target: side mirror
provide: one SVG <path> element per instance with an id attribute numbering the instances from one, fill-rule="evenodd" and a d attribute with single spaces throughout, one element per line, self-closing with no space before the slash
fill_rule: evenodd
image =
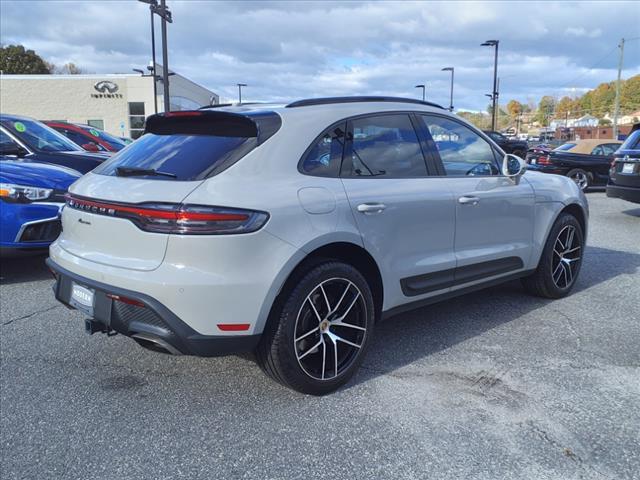
<path id="1" fill-rule="evenodd" d="M 89 142 L 82 145 L 82 148 L 87 151 L 94 152 L 99 152 L 100 150 L 98 146 L 93 142 Z"/>
<path id="2" fill-rule="evenodd" d="M 506 154 L 504 157 L 502 167 L 502 174 L 516 181 L 517 182 L 521 176 L 525 173 L 527 167 L 525 161 L 519 157 L 515 155 L 511 154 Z"/>
<path id="3" fill-rule="evenodd" d="M 23 157 L 28 153 L 24 148 L 17 144 L 13 143 L 4 143 L 0 145 L 0 155 Z"/>

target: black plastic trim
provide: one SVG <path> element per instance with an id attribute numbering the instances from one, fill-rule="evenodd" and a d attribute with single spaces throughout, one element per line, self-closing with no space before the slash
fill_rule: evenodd
<path id="1" fill-rule="evenodd" d="M 497 259 L 430 273 L 406 278 L 400 280 L 401 287 L 402 291 L 405 296 L 416 296 L 482 279 L 506 273 L 523 268 L 524 264 L 520 257 L 508 257 Z"/>
<path id="2" fill-rule="evenodd" d="M 307 99 L 299 100 L 289 104 L 284 108 L 295 108 L 300 107 L 322 105 L 346 103 L 368 103 L 381 102 L 404 103 L 408 103 L 434 107 L 445 110 L 441 105 L 435 103 L 408 98 L 400 97 L 378 96 L 349 96 L 347 97 L 330 97 Z"/>
<path id="3" fill-rule="evenodd" d="M 161 303 L 148 295 L 133 291 L 116 287 L 83 277 L 68 270 L 55 263 L 51 258 L 47 258 L 46 263 L 56 276 L 56 282 L 53 288 L 57 300 L 70 307 L 68 301 L 70 297 L 71 281 L 78 284 L 95 290 L 97 294 L 94 309 L 94 319 L 104 324 L 108 328 L 130 337 L 138 333 L 144 333 L 159 338 L 173 347 L 182 354 L 208 357 L 213 356 L 229 355 L 254 350 L 262 335 L 212 336 L 199 334 Z M 136 300 L 142 303 L 154 313 L 168 326 L 169 330 L 154 325 L 136 321 L 132 322 L 129 330 L 118 331 L 119 325 L 111 324 L 113 300 L 106 297 L 107 293 L 118 295 Z"/>
<path id="4" fill-rule="evenodd" d="M 633 203 L 640 203 L 640 187 L 629 187 L 613 185 L 609 184 L 606 188 L 606 196 L 612 198 L 618 198 L 629 201 Z"/>
<path id="5" fill-rule="evenodd" d="M 517 279 L 528 276 L 535 272 L 534 269 L 519 272 L 506 276 L 484 282 L 431 297 L 419 300 L 398 306 L 383 312 L 382 319 L 385 320 L 402 313 L 410 311 L 442 301 L 453 298 L 476 291 Z"/>

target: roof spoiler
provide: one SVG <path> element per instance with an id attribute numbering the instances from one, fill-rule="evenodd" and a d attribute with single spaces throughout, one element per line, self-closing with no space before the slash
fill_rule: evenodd
<path id="1" fill-rule="evenodd" d="M 217 111 L 189 110 L 162 113 L 149 116 L 146 120 L 144 133 L 152 133 L 158 135 L 182 134 L 189 135 L 203 135 L 250 138 L 258 136 L 258 126 L 251 118 L 231 112 Z"/>

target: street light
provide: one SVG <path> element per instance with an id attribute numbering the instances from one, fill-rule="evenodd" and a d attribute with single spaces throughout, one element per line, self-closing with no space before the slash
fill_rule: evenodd
<path id="1" fill-rule="evenodd" d="M 166 22 L 172 23 L 172 14 L 166 5 L 166 0 L 160 0 L 160 4 L 157 0 L 137 0 L 150 6 L 151 24 L 152 61 L 153 67 L 151 70 L 154 77 L 154 101 L 155 111 L 157 114 L 157 91 L 156 82 L 159 78 L 156 74 L 155 44 L 154 13 L 161 17 L 163 61 L 163 73 L 162 78 L 163 82 L 164 112 L 170 111 L 169 85 L 167 34 Z"/>
<path id="2" fill-rule="evenodd" d="M 239 102 L 237 103 L 241 104 L 242 102 L 242 87 L 245 87 L 249 85 L 242 83 L 237 83 L 238 89 Z"/>
<path id="3" fill-rule="evenodd" d="M 499 94 L 497 84 L 497 70 L 498 54 L 499 40 L 488 40 L 481 44 L 481 46 L 491 46 L 495 47 L 494 62 L 494 76 L 492 98 L 492 130 L 495 130 L 496 118 L 496 105 Z"/>
<path id="4" fill-rule="evenodd" d="M 416 85 L 415 88 L 421 88 L 422 90 L 422 101 L 425 101 L 425 97 L 426 85 L 422 84 L 418 85 Z"/>
<path id="5" fill-rule="evenodd" d="M 453 99 L 454 79 L 454 67 L 446 67 L 441 70 L 442 71 L 449 71 L 451 72 L 451 76 L 450 97 L 450 104 L 449 109 L 452 113 L 454 108 L 453 103 Z"/>

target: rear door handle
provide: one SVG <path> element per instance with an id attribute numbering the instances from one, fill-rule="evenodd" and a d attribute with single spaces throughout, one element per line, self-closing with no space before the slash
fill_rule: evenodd
<path id="1" fill-rule="evenodd" d="M 386 205 L 379 203 L 365 203 L 357 206 L 357 210 L 362 213 L 367 214 L 377 214 L 381 213 L 386 209 Z"/>
<path id="2" fill-rule="evenodd" d="M 479 197 L 471 196 L 461 196 L 463 197 L 459 197 L 458 202 L 461 204 L 477 205 L 480 201 Z"/>

